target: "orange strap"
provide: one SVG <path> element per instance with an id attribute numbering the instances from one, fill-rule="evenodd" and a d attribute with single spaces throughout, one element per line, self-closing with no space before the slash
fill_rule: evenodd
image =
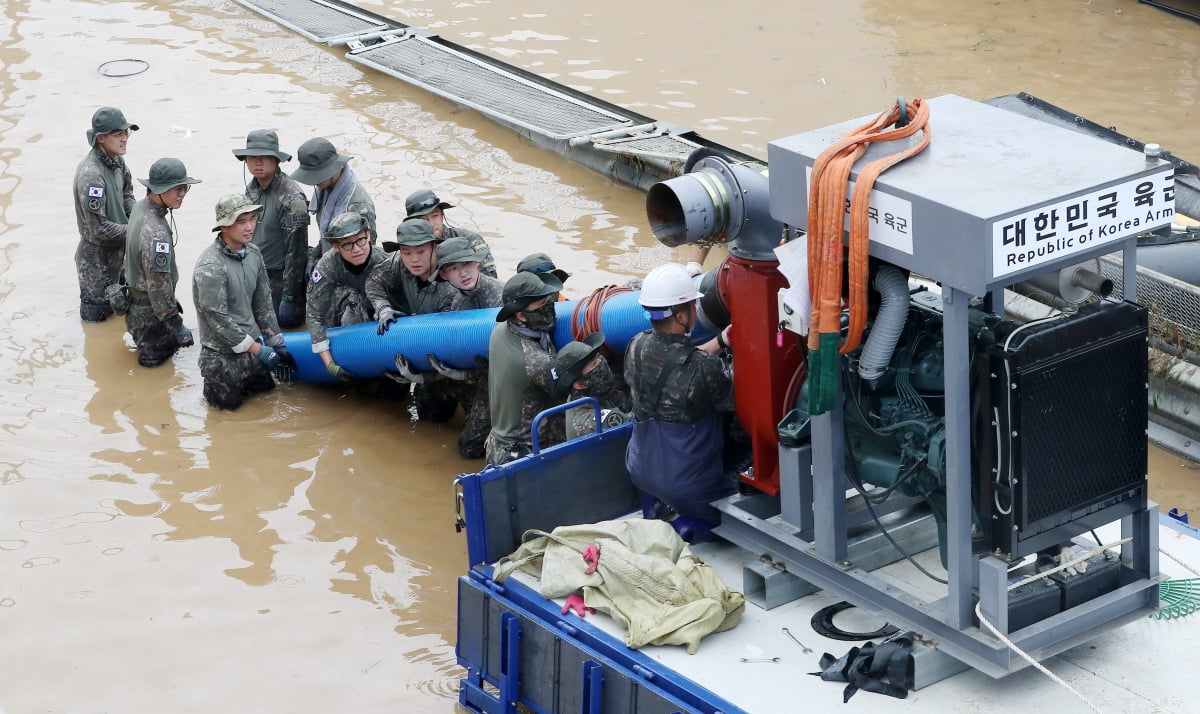
<path id="1" fill-rule="evenodd" d="M 844 221 L 847 189 L 852 166 L 866 151 L 869 143 L 904 139 L 922 130 L 922 138 L 918 143 L 897 153 L 871 162 L 860 172 L 850 202 L 849 295 L 850 323 L 847 335 L 838 351 L 843 354 L 858 348 L 867 315 L 867 283 L 869 248 L 869 195 L 878 176 L 888 168 L 922 151 L 930 142 L 929 107 L 922 99 L 914 99 L 903 107 L 912 121 L 904 127 L 889 129 L 901 117 L 901 106 L 897 103 L 822 152 L 813 165 L 809 201 L 809 280 L 813 303 L 808 344 L 811 349 L 818 349 L 821 334 L 840 333 Z"/>

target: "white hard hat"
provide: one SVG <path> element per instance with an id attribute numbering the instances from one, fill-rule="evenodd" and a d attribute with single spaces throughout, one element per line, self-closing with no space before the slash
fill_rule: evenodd
<path id="1" fill-rule="evenodd" d="M 696 289 L 693 277 L 689 275 L 685 267 L 676 263 L 668 263 L 653 269 L 644 280 L 638 300 L 639 304 L 647 308 L 668 308 L 694 301 L 704 295 Z"/>

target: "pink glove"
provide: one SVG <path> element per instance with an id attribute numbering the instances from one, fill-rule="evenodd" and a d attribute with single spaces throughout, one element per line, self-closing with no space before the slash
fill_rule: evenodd
<path id="1" fill-rule="evenodd" d="M 600 556 L 600 547 L 596 544 L 590 544 L 582 554 L 583 560 L 589 564 L 588 568 L 585 570 L 585 574 L 593 574 L 597 569 Z"/>
<path id="2" fill-rule="evenodd" d="M 580 617 L 586 617 L 586 613 L 594 613 L 595 609 L 586 606 L 582 597 L 579 593 L 575 593 L 567 597 L 566 602 L 561 611 L 561 614 L 566 615 L 570 611 L 574 611 Z"/>

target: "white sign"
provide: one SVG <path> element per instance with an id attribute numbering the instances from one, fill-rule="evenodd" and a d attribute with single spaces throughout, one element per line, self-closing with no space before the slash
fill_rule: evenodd
<path id="1" fill-rule="evenodd" d="M 1167 225 L 1174 215 L 1174 171 L 1167 165 L 1161 173 L 1135 179 L 1031 210 L 993 223 L 992 276 L 999 277 Z"/>
<path id="2" fill-rule="evenodd" d="M 913 232 L 912 205 L 910 201 L 903 199 L 872 189 L 869 200 L 868 215 L 868 233 L 870 241 L 913 255 Z M 845 231 L 849 231 L 850 215 L 850 201 L 849 196 L 853 194 L 855 184 L 853 180 L 848 182 L 847 196 L 844 200 L 844 212 L 843 227 Z M 811 194 L 812 180 L 812 166 L 807 166 L 806 171 L 806 178 Z"/>

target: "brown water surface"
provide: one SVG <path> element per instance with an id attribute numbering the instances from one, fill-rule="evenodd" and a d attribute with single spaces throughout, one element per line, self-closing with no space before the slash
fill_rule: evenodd
<path id="1" fill-rule="evenodd" d="M 488 236 L 504 275 L 527 253 L 543 249 L 573 273 L 569 295 L 638 275 L 672 255 L 644 227 L 643 195 L 532 146 L 467 110 L 359 67 L 228 0 L 144 1 L 8 0 L 0 14 L 0 365 L 6 384 L 0 399 L 0 669 L 0 711 L 29 712 L 320 712 L 451 711 L 459 674 L 453 655 L 455 579 L 465 566 L 464 540 L 453 528 L 452 478 L 482 465 L 457 458 L 454 428 L 415 422 L 404 404 L 334 387 L 286 386 L 230 414 L 206 408 L 194 347 L 158 370 L 139 369 L 120 321 L 80 324 L 72 257 L 77 238 L 67 194 L 92 110 L 118 104 L 141 129 L 130 139 L 129 165 L 139 178 L 156 158 L 176 155 L 201 180 L 176 214 L 182 302 L 191 317 L 190 268 L 211 237 L 212 205 L 225 193 L 239 191 L 246 176 L 230 153 L 252 128 L 275 127 L 287 151 L 320 134 L 354 157 L 353 167 L 376 199 L 382 231 L 397 224 L 408 192 L 429 185 L 457 205 L 448 217 Z M 733 9 L 683 2 L 584 5 L 505 2 L 365 2 L 364 6 L 648 114 L 760 156 L 772 139 L 881 110 L 896 97 L 955 93 L 977 99 L 1024 90 L 1191 158 L 1199 154 L 1197 26 L 1131 1 L 976 3 L 746 1 Z M 1194 469 L 1156 452 L 1151 482 L 1164 506 L 1195 507 Z M 146 60 L 147 72 L 123 78 L 101 76 L 97 64 L 122 57 Z"/>

